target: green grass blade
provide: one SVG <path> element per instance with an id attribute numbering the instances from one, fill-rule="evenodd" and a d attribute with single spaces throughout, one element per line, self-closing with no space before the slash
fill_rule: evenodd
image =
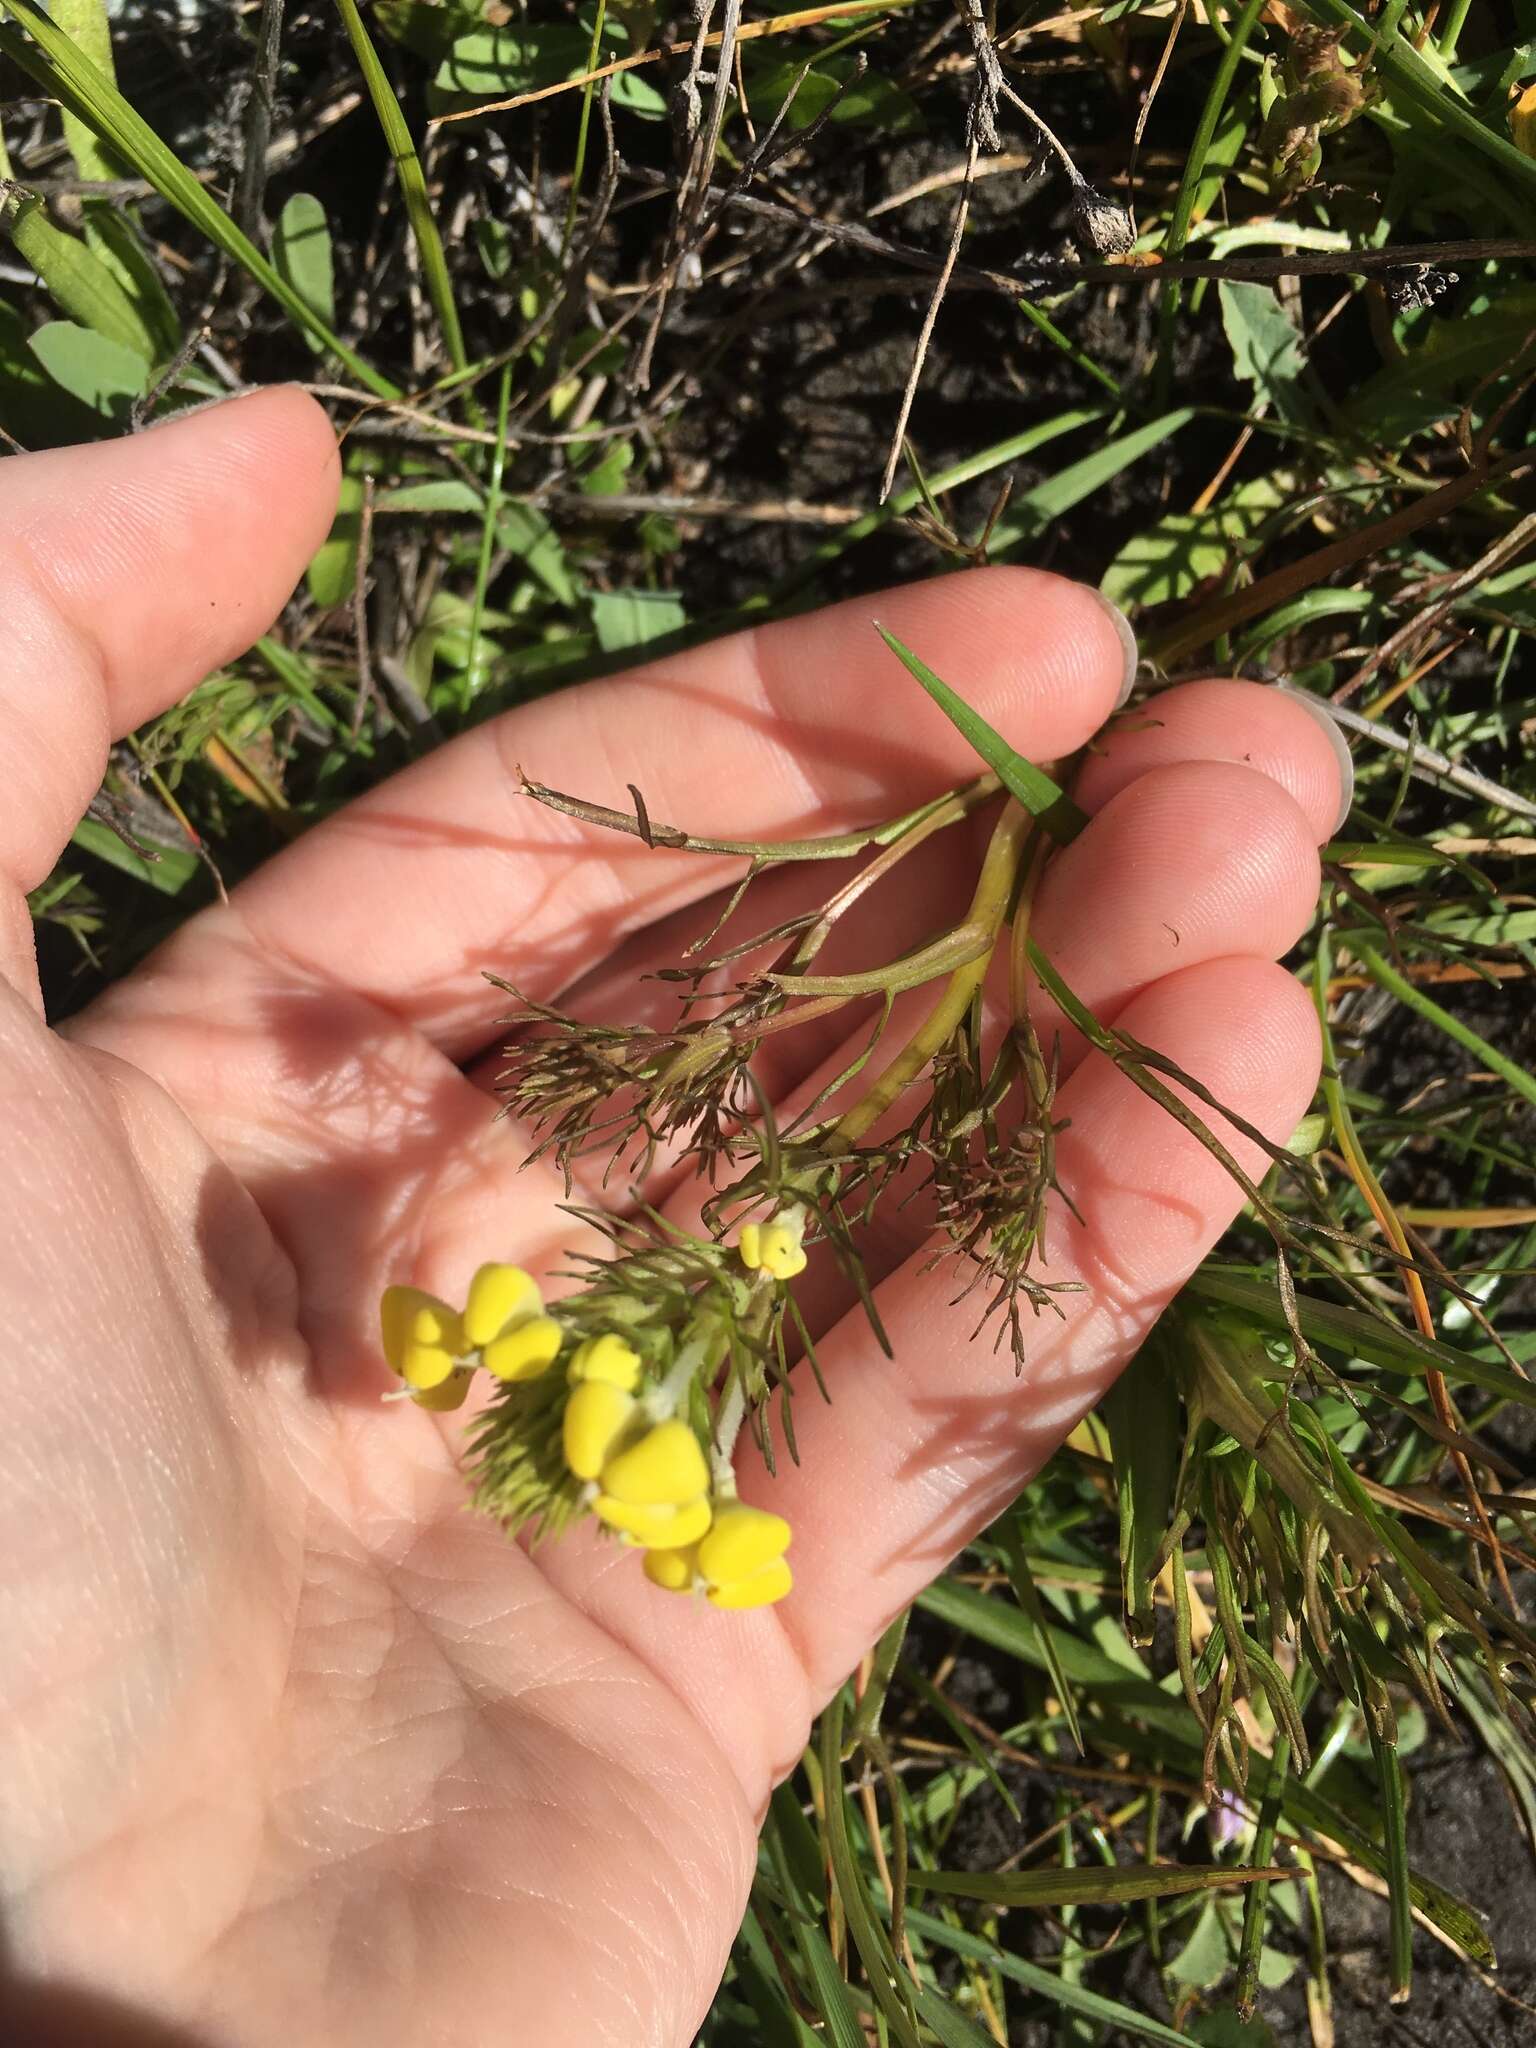
<path id="1" fill-rule="evenodd" d="M 342 342 L 298 297 L 183 163 L 119 92 L 31 0 L 4 0 L 7 9 L 26 31 L 26 38 L 0 27 L 0 51 L 68 110 L 78 116 L 196 228 L 257 281 L 299 325 L 336 354 L 349 371 L 372 392 L 389 400 L 399 396 L 398 389 Z"/>
<path id="2" fill-rule="evenodd" d="M 1153 1573 L 1170 1522 L 1184 1439 L 1178 1389 L 1164 1345 L 1155 1333 L 1099 1405 L 1110 1438 L 1119 1520 L 1122 1599 L 1129 1633 L 1138 1643 L 1150 1642 L 1153 1629 Z"/>
<path id="3" fill-rule="evenodd" d="M 1436 1003 L 1403 976 L 1354 933 L 1340 935 L 1339 944 L 1355 955 L 1372 979 L 1507 1081 L 1525 1100 L 1536 1107 L 1536 1077 Z"/>
<path id="4" fill-rule="evenodd" d="M 1039 1635 L 1052 1684 L 1079 1756 L 1086 1754 L 1074 1690 L 1062 1666 L 1060 1656 L 1016 1526 L 1005 1524 L 991 1532 L 1002 1554 L 1011 1588 L 1023 1614 Z"/>
<path id="5" fill-rule="evenodd" d="M 1195 408 L 1182 407 L 1166 413 L 1109 442 L 1016 497 L 998 524 L 989 543 L 989 554 L 996 559 L 1021 542 L 1035 538 L 1066 513 L 1104 488 L 1116 477 L 1195 418 Z"/>
<path id="6" fill-rule="evenodd" d="M 819 1733 L 826 1844 L 832 1874 L 850 1934 L 861 1959 L 875 2002 L 890 2027 L 892 2037 L 905 2048 L 921 2048 L 911 2006 L 914 1988 L 872 1909 L 866 1882 L 853 1853 L 847 1819 L 847 1797 L 840 1758 L 844 1723 L 844 1696 L 840 1691 L 824 1712 Z"/>
<path id="7" fill-rule="evenodd" d="M 1241 12 L 1232 24 L 1223 55 L 1211 83 L 1190 146 L 1178 191 L 1175 197 L 1161 252 L 1166 261 L 1183 253 L 1211 146 L 1248 42 L 1258 24 L 1265 0 L 1246 0 Z M 1173 347 L 1182 295 L 1180 281 L 1173 280 L 1163 286 L 1159 313 L 1159 344 L 1154 389 L 1159 399 L 1165 399 L 1172 381 Z"/>
<path id="8" fill-rule="evenodd" d="M 1260 1881 L 1286 1881 L 1298 1874 L 1282 1867 L 1174 1866 L 1119 1867 L 1110 1869 L 1085 1865 L 1000 1873 L 915 1870 L 909 1873 L 909 1890 L 937 1893 L 1011 1907 L 1046 1908 L 1080 1905 L 1120 1906 L 1145 1900 L 1232 1887 Z"/>
<path id="9" fill-rule="evenodd" d="M 363 22 L 355 0 L 336 0 L 397 171 L 410 228 L 417 247 L 428 297 L 433 306 L 453 368 L 459 372 L 468 369 L 468 357 L 442 242 L 433 214 L 424 171 L 415 144 L 384 67 Z"/>
<path id="10" fill-rule="evenodd" d="M 1138 2013 L 1117 2001 L 1060 1978 L 1054 1972 L 1000 1949 L 982 1937 L 914 1908 L 907 1915 L 908 1929 L 928 1942 L 980 1963 L 1042 1998 L 1104 2026 L 1115 2028 L 1128 2036 L 1157 2044 L 1157 2048 L 1188 2048 L 1188 2037 L 1147 2015 Z"/>
<path id="11" fill-rule="evenodd" d="M 998 775 L 1005 788 L 1060 844 L 1070 842 L 1087 822 L 1085 815 L 1050 777 L 1009 746 L 1007 742 L 917 655 L 876 620 L 876 629 L 886 644 L 935 701 L 987 765 Z"/>
<path id="12" fill-rule="evenodd" d="M 1389 1887 L 1390 1993 L 1393 2004 L 1405 2003 L 1411 1991 L 1412 1963 L 1412 1900 L 1407 1852 L 1403 1774 L 1395 1743 L 1380 1737 L 1366 1714 L 1370 1743 L 1380 1782 L 1387 1882 Z"/>
<path id="13" fill-rule="evenodd" d="M 1536 1406 L 1536 1384 L 1495 1361 L 1481 1359 L 1445 1343 L 1428 1339 L 1355 1308 L 1298 1294 L 1295 1307 L 1302 1332 L 1312 1343 L 1360 1357 L 1386 1371 L 1417 1377 L 1433 1370 L 1527 1406 Z M 1274 1281 L 1261 1280 L 1210 1261 L 1187 1281 L 1185 1292 L 1197 1298 L 1239 1308 L 1268 1328 L 1283 1332 L 1287 1323 Z"/>

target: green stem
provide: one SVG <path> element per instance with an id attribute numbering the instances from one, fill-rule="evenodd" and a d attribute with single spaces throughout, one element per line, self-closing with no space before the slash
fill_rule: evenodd
<path id="1" fill-rule="evenodd" d="M 590 117 L 594 86 L 590 78 L 583 90 L 567 210 L 562 233 L 561 254 L 562 266 L 569 253 L 577 218 L 590 125 Z M 606 0 L 598 0 L 586 68 L 590 72 L 598 68 L 601 42 L 606 16 Z"/>
<path id="2" fill-rule="evenodd" d="M 1189 151 L 1161 253 L 1166 262 L 1183 252 L 1208 154 L 1247 43 L 1259 21 L 1265 0 L 1245 0 L 1210 88 Z M 1167 405 L 1173 366 L 1173 347 L 1181 298 L 1181 285 L 1175 280 L 1164 287 L 1159 313 L 1159 341 L 1153 410 L 1160 411 Z"/>
<path id="3" fill-rule="evenodd" d="M 390 81 L 361 17 L 356 0 L 336 1 L 397 171 L 406 212 L 421 263 L 423 279 L 454 369 L 467 369 L 468 359 L 442 241 L 434 218 L 422 163 Z"/>
<path id="4" fill-rule="evenodd" d="M 499 388 L 496 433 L 484 512 L 484 521 L 478 559 L 468 654 L 460 696 L 460 711 L 467 711 L 479 687 L 479 655 L 487 588 L 503 489 L 511 383 L 511 364 L 503 367 Z"/>
<path id="5" fill-rule="evenodd" d="M 1471 0 L 1451 0 L 1444 29 L 1439 42 L 1440 55 L 1446 63 L 1450 63 L 1454 57 L 1470 8 Z"/>
<path id="6" fill-rule="evenodd" d="M 1438 1005 L 1376 953 L 1370 946 L 1352 933 L 1340 933 L 1337 942 L 1352 952 L 1374 981 L 1443 1032 L 1448 1037 L 1473 1054 L 1531 1104 L 1536 1106 L 1536 1077 L 1476 1033 L 1461 1020 Z"/>
<path id="7" fill-rule="evenodd" d="M 995 939 L 1008 915 L 1023 851 L 1035 822 L 1023 808 L 1010 800 L 993 831 L 965 923 L 989 935 L 987 950 L 954 971 L 944 992 L 911 1039 L 858 1102 L 837 1119 L 822 1148 L 832 1154 L 849 1149 L 863 1137 L 962 1024 L 985 979 Z"/>

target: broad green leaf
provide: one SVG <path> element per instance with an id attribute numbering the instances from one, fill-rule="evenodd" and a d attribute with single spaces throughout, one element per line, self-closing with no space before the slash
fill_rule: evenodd
<path id="1" fill-rule="evenodd" d="M 483 493 L 474 485 L 463 479 L 442 478 L 425 480 L 393 488 L 380 494 L 376 502 L 378 513 L 413 514 L 426 513 L 484 515 L 485 503 Z"/>
<path id="2" fill-rule="evenodd" d="M 174 359 L 182 343 L 182 326 L 177 310 L 145 245 L 133 210 L 103 202 L 91 202 L 84 209 L 84 233 L 87 247 L 112 272 L 122 286 L 147 337 L 151 359 L 160 364 Z"/>
<path id="3" fill-rule="evenodd" d="M 288 199 L 278 220 L 273 239 L 273 263 L 294 292 L 327 327 L 335 324 L 334 267 L 331 237 L 323 205 L 312 193 L 297 192 Z M 305 339 L 314 351 L 323 353 L 323 344 L 308 330 Z"/>
<path id="4" fill-rule="evenodd" d="M 71 835 L 72 843 L 165 895 L 175 897 L 200 871 L 201 863 L 192 851 L 182 848 L 154 848 L 157 858 L 151 862 L 136 854 L 119 835 L 97 820 L 88 818 L 80 821 Z"/>
<path id="5" fill-rule="evenodd" d="M 0 216 L 19 254 L 32 267 L 62 312 L 74 321 L 137 355 L 146 364 L 154 358 L 154 344 L 141 316 L 117 276 L 82 239 L 53 225 L 37 197 L 23 193 L 0 199 Z"/>
<path id="6" fill-rule="evenodd" d="M 935 701 L 1018 802 L 1061 844 L 1072 840 L 1087 822 L 1083 813 L 1051 778 L 1015 750 L 914 652 L 876 621 L 876 629 L 886 644 Z"/>
<path id="7" fill-rule="evenodd" d="M 89 439 L 101 431 L 99 418 L 52 382 L 29 347 L 27 323 L 13 306 L 0 300 L 0 425 L 23 445 L 35 448 Z"/>
<path id="8" fill-rule="evenodd" d="M 1178 1954 L 1164 1965 L 1165 1974 L 1176 1983 L 1199 1990 L 1212 1989 L 1231 1972 L 1235 1959 L 1234 1944 L 1217 1898 L 1213 1897 L 1205 1903 Z"/>
<path id="9" fill-rule="evenodd" d="M 55 384 L 108 419 L 126 420 L 133 402 L 147 390 L 149 371 L 144 358 L 118 342 L 69 320 L 44 324 L 29 337 L 29 345 Z"/>
<path id="10" fill-rule="evenodd" d="M 355 592 L 361 531 L 361 514 L 365 489 L 362 477 L 346 471 L 340 480 L 337 509 L 330 534 L 311 561 L 305 579 L 315 605 L 328 610 L 352 601 Z"/>
<path id="11" fill-rule="evenodd" d="M 1278 2048 L 1277 2038 L 1267 2021 L 1259 2015 L 1245 2020 L 1231 2007 L 1193 2016 L 1188 2027 L 1188 2038 L 1203 2048 Z"/>
<path id="12" fill-rule="evenodd" d="M 544 515 L 535 508 L 517 501 L 502 504 L 497 516 L 497 533 L 502 545 L 524 562 L 527 568 L 556 600 L 567 607 L 575 608 L 579 601 L 579 593 L 559 538 Z"/>
<path id="13" fill-rule="evenodd" d="M 1167 1865 L 1110 1868 L 1085 1865 L 1000 1873 L 914 1870 L 909 1873 L 909 1890 L 969 1898 L 1010 1907 L 1043 1908 L 1076 1905 L 1123 1905 L 1149 1899 L 1238 1886 L 1260 1880 L 1273 1881 L 1294 1880 L 1298 1873 L 1280 1867 L 1254 1868 Z"/>
<path id="14" fill-rule="evenodd" d="M 1284 418 L 1301 419 L 1308 409 L 1300 381 L 1306 364 L 1300 333 L 1270 287 L 1252 282 L 1224 281 L 1218 286 L 1223 322 L 1237 377 L 1252 386 L 1257 397 L 1268 401 Z"/>
<path id="15" fill-rule="evenodd" d="M 1286 498 L 1271 476 L 1247 480 L 1204 513 L 1170 513 L 1125 543 L 1103 577 L 1099 588 L 1112 601 L 1127 609 L 1153 606 L 1187 597 L 1202 584 L 1225 573 Z"/>
<path id="16" fill-rule="evenodd" d="M 440 91 L 482 97 L 507 97 L 555 83 L 584 72 L 591 43 L 590 33 L 575 23 L 558 23 L 529 28 L 519 23 L 502 27 L 481 27 L 454 40 L 433 81 Z"/>
<path id="17" fill-rule="evenodd" d="M 605 653 L 618 653 L 675 634 L 687 625 L 687 614 L 681 602 L 672 594 L 641 589 L 594 593 L 591 601 L 594 628 L 599 645 Z"/>
<path id="18" fill-rule="evenodd" d="M 25 37 L 0 27 L 0 52 L 78 115 L 209 240 L 257 280 L 297 322 L 334 350 L 343 364 L 376 395 L 395 399 L 398 389 L 315 320 L 315 316 L 191 172 L 118 91 L 31 0 L 5 0 L 8 11 L 28 31 Z"/>
<path id="19" fill-rule="evenodd" d="M 580 485 L 583 492 L 595 496 L 609 495 L 622 490 L 634 461 L 634 448 L 630 442 L 620 439 L 611 442 L 601 449 L 596 459 L 581 472 Z"/>
<path id="20" fill-rule="evenodd" d="M 375 0 L 373 16 L 385 34 L 417 55 L 435 63 L 441 61 L 458 37 L 470 34 L 484 24 L 485 0 Z"/>
<path id="21" fill-rule="evenodd" d="M 885 135 L 908 134 L 924 125 L 916 102 L 891 79 L 872 70 L 855 79 L 856 57 L 847 54 L 820 58 L 801 84 L 783 126 L 792 131 L 802 130 L 837 100 L 830 117 L 832 124 L 878 123 Z M 787 52 L 781 42 L 771 61 L 744 62 L 748 97 L 766 122 L 789 97 L 806 61 L 816 56 L 814 45 L 796 46 Z"/>

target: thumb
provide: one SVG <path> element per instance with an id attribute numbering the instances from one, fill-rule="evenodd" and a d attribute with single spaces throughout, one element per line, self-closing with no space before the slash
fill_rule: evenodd
<path id="1" fill-rule="evenodd" d="M 123 440 L 0 460 L 0 761 L 5 765 L 0 824 L 0 973 L 38 1002 L 25 894 L 46 876 L 100 781 L 111 741 L 176 701 L 221 663 L 239 655 L 272 622 L 329 526 L 335 508 L 338 465 L 333 433 L 321 408 L 297 390 L 281 388 L 245 396 Z"/>

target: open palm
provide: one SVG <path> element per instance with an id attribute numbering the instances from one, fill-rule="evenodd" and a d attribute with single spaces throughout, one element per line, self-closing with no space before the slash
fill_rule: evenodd
<path id="1" fill-rule="evenodd" d="M 743 1481 L 793 1521 L 796 1591 L 780 1609 L 726 1615 L 650 1588 L 626 1555 L 582 1536 L 528 1556 L 464 1510 L 455 1418 L 382 1403 L 374 1304 L 391 1279 L 457 1292 L 484 1257 L 555 1273 L 580 1231 L 483 1085 L 501 1003 L 482 969 L 593 1014 L 632 1014 L 661 997 L 636 978 L 696 929 L 730 867 L 599 835 L 519 798 L 516 768 L 609 803 L 638 783 L 653 814 L 708 833 L 803 836 L 886 816 L 969 773 L 963 747 L 869 630 L 874 610 L 1036 759 L 1074 752 L 1106 721 L 1125 677 L 1121 635 L 1091 593 L 1026 570 L 974 572 L 774 627 L 511 713 L 443 749 L 305 837 L 59 1035 L 43 1026 L 23 893 L 45 874 L 99 776 L 107 742 L 173 700 L 267 625 L 329 521 L 336 478 L 329 428 L 307 399 L 279 391 L 111 445 L 0 466 L 0 743 L 0 1088 L 9 1139 L 0 1209 L 0 1542 L 0 1840 L 10 1997 L 30 2043 L 90 2002 L 95 2040 L 499 2043 L 665 2048 L 689 2042 L 715 1988 L 749 1883 L 757 1818 L 821 1704 L 889 1617 L 1007 1500 L 1104 1388 L 1234 1211 L 1237 1192 L 1202 1150 L 1109 1067 L 1064 1040 L 1060 1177 L 1078 1212 L 1054 1217 L 1048 1278 L 1085 1283 L 1043 1324 L 1023 1378 L 949 1306 L 954 1276 L 927 1270 L 917 1209 L 875 1251 L 894 1362 L 881 1358 L 834 1272 L 806 1276 L 833 1403 L 798 1403 L 799 1469 Z M 1035 929 L 1070 985 L 1277 1137 L 1308 1102 L 1318 1055 L 1308 1004 L 1274 961 L 1307 920 L 1341 777 L 1328 736 L 1293 700 L 1248 684 L 1197 683 L 1169 692 L 1090 755 L 1076 791 L 1094 821 L 1042 884 Z M 921 937 L 967 879 L 958 853 L 861 928 L 867 958 Z M 809 1032 L 776 1041 L 764 1084 L 788 1103 L 847 1055 Z M 688 1218 L 697 1192 L 664 1162 L 646 1193 Z"/>

